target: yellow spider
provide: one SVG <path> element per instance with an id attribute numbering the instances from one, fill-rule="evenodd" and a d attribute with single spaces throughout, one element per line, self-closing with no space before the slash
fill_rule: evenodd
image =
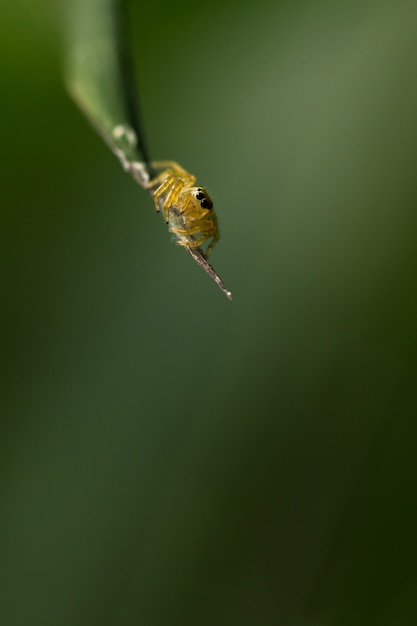
<path id="1" fill-rule="evenodd" d="M 208 257 L 219 238 L 219 233 L 216 216 L 213 209 L 213 204 L 207 192 L 203 187 L 195 186 L 196 177 L 185 170 L 178 164 L 172 161 L 153 162 L 151 167 L 164 170 L 148 183 L 148 187 L 153 195 L 155 206 L 158 213 L 162 207 L 166 223 L 170 223 L 170 216 L 175 225 L 170 226 L 170 231 L 177 235 L 179 244 L 188 247 L 201 247 L 208 239 L 212 239 L 205 253 Z M 176 214 L 180 216 L 180 223 L 175 218 Z"/>

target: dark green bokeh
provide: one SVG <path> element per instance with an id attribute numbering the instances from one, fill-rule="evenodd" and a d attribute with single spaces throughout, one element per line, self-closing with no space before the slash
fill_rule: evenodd
<path id="1" fill-rule="evenodd" d="M 143 108 L 154 158 L 176 160 L 194 172 L 215 198 L 222 236 L 212 261 L 235 295 L 231 304 L 182 249 L 174 247 L 148 196 L 126 174 L 65 94 L 61 79 L 59 15 L 53 2 L 0 7 L 0 56 L 2 147 L 3 358 L 4 362 L 0 443 L 0 623 L 5 626 L 177 626 L 294 626 L 409 625 L 417 622 L 417 522 L 416 491 L 417 339 L 416 155 L 417 135 L 417 9 L 413 2 L 271 2 L 131 5 Z"/>

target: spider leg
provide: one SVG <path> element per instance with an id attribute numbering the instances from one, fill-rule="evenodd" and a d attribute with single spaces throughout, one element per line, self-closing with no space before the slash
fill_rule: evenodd
<path id="1" fill-rule="evenodd" d="M 205 253 L 207 257 L 211 252 L 215 244 L 219 240 L 219 235 L 214 223 L 212 220 L 205 220 L 195 225 L 188 228 L 170 228 L 171 232 L 179 235 L 198 236 L 194 239 L 188 238 L 187 241 L 178 241 L 178 244 L 187 247 L 198 247 L 205 243 L 208 239 L 212 239 Z"/>
<path id="2" fill-rule="evenodd" d="M 167 193 L 163 206 L 164 212 L 164 217 L 167 224 L 169 221 L 169 210 L 173 205 L 177 205 L 179 197 L 184 186 L 184 182 L 178 179 L 174 179 L 169 187 L 166 189 Z"/>
<path id="3" fill-rule="evenodd" d="M 185 247 L 198 247 L 202 245 L 208 238 L 208 236 L 206 235 L 200 235 L 202 236 L 197 239 L 190 239 L 186 241 L 177 240 L 178 245 Z"/>
<path id="4" fill-rule="evenodd" d="M 183 168 L 175 161 L 156 161 L 151 163 L 153 168 L 158 169 L 163 169 L 166 171 L 156 177 L 159 179 L 161 176 L 161 179 L 165 178 L 168 173 L 177 177 L 183 179 L 187 186 L 193 186 L 196 180 L 196 177 L 188 172 Z"/>
<path id="5" fill-rule="evenodd" d="M 213 222 L 210 220 L 208 220 L 204 223 L 196 224 L 195 226 L 191 226 L 187 228 L 171 228 L 170 231 L 179 234 L 187 235 L 185 234 L 194 235 L 206 233 L 209 237 L 215 230 Z"/>
<path id="6" fill-rule="evenodd" d="M 202 246 L 209 238 L 210 240 L 210 235 L 205 234 L 195 240 L 191 240 L 187 242 L 185 241 L 179 241 L 177 242 L 179 246 L 194 248 Z M 218 238 L 213 239 L 209 245 L 207 249 L 204 253 L 207 258 L 209 256 Z"/>
<path id="7" fill-rule="evenodd" d="M 180 194 L 184 186 L 184 182 L 173 176 L 168 176 L 157 189 L 153 194 L 156 209 L 158 213 L 160 209 L 159 199 L 165 194 L 166 194 L 162 205 L 164 213 L 164 218 L 167 224 L 169 221 L 169 210 L 171 206 L 177 203 Z"/>
<path id="8" fill-rule="evenodd" d="M 212 236 L 212 240 L 207 248 L 206 253 L 205 253 L 207 257 L 209 256 L 215 245 L 219 239 L 219 233 L 217 230 Z"/>
<path id="9" fill-rule="evenodd" d="M 175 177 L 170 171 L 166 170 L 162 172 L 154 178 L 148 182 L 147 187 L 147 189 L 151 189 L 161 183 L 162 183 L 167 180 L 168 177 Z"/>
<path id="10" fill-rule="evenodd" d="M 164 178 L 163 181 L 153 194 L 154 201 L 157 212 L 161 211 L 160 210 L 159 199 L 175 182 L 175 177 L 170 176 Z M 161 182 L 156 179 L 149 184 L 153 185 L 159 182 Z M 165 208 L 166 201 L 165 200 L 164 207 Z"/>

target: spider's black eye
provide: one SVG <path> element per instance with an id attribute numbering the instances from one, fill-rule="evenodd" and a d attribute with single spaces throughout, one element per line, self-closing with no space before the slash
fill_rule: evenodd
<path id="1" fill-rule="evenodd" d="M 200 201 L 200 206 L 206 209 L 210 209 L 214 206 L 213 205 L 210 199 L 206 194 L 205 190 L 201 188 L 197 188 L 195 196 L 196 199 Z"/>

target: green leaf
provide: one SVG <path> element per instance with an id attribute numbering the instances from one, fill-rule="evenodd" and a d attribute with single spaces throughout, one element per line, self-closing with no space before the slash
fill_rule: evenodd
<path id="1" fill-rule="evenodd" d="M 153 170 L 146 143 L 144 131 L 140 116 L 131 57 L 125 25 L 126 21 L 122 2 L 115 0 L 77 0 L 70 3 L 68 21 L 66 78 L 68 88 L 73 98 L 120 161 L 123 167 L 143 188 L 147 189 L 149 181 L 153 176 Z M 192 257 L 212 278 L 230 300 L 231 293 L 217 274 L 200 246 L 185 246 Z M 173 207 L 171 217 L 175 222 L 177 228 L 186 228 L 180 211 Z M 187 240 L 193 239 L 192 234 Z"/>

